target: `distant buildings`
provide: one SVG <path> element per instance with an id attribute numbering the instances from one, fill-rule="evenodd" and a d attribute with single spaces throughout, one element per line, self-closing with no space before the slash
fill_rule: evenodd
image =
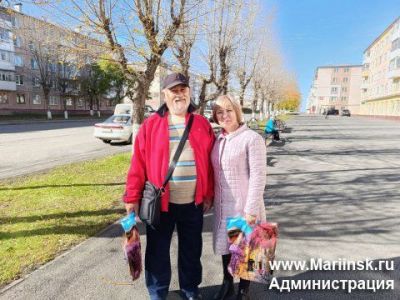
<path id="1" fill-rule="evenodd" d="M 386 116 L 400 116 L 400 18 L 398 18 L 364 51 L 363 62 L 363 70 L 362 75 L 363 79 L 361 89 L 361 115 Z"/>
<path id="2" fill-rule="evenodd" d="M 330 108 L 339 109 L 349 109 L 352 114 L 361 115 L 396 117 L 400 116 L 400 16 L 378 37 L 374 40 L 370 46 L 364 51 L 363 62 L 362 66 L 321 66 L 316 69 L 314 79 L 308 96 L 307 111 L 313 114 L 319 114 L 323 113 Z"/>
<path id="3" fill-rule="evenodd" d="M 308 108 L 310 113 L 322 114 L 331 109 L 341 110 L 345 109 L 349 109 L 354 113 L 358 113 L 360 105 L 360 95 L 361 73 L 362 65 L 342 65 L 340 66 L 327 66 L 319 67 L 316 69 L 314 78 L 310 92 L 308 102 Z"/>

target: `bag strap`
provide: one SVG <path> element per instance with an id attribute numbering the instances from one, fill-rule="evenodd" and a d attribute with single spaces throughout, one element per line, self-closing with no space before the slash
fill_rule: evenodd
<path id="1" fill-rule="evenodd" d="M 185 143 L 188 137 L 193 121 L 194 117 L 192 113 L 189 118 L 189 120 L 179 144 L 169 167 L 168 170 L 166 177 L 163 184 L 161 188 L 162 192 L 165 188 L 173 173 L 176 166 L 176 164 L 180 156 L 183 149 Z"/>

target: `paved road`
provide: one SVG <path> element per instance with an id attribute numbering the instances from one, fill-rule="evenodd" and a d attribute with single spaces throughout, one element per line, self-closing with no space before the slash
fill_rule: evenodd
<path id="1" fill-rule="evenodd" d="M 45 123 L 37 123 L 8 125 L 0 124 L 0 179 L 22 175 L 51 168 L 55 166 L 77 161 L 85 160 L 131 150 L 130 145 L 120 144 L 108 145 L 93 137 L 93 125 L 96 121 L 90 121 L 64 121 Z"/>
<path id="2" fill-rule="evenodd" d="M 274 272 L 279 281 L 287 279 L 294 280 L 320 279 L 331 280 L 353 279 L 358 280 L 376 279 L 381 280 L 395 280 L 395 291 L 372 293 L 357 291 L 350 294 L 343 290 L 295 291 L 283 293 L 253 284 L 252 299 L 399 299 L 400 269 L 400 174 L 400 123 L 359 118 L 346 118 L 332 117 L 327 120 L 316 117 L 298 116 L 288 123 L 293 132 L 282 134 L 287 141 L 284 145 L 270 145 L 268 153 L 268 180 L 265 197 L 268 218 L 281 224 L 276 260 L 308 260 L 312 258 L 321 258 L 325 260 L 363 260 L 367 258 L 374 260 L 395 260 L 394 271 L 315 271 L 299 270 Z M 130 283 L 127 268 L 121 254 L 121 232 L 118 225 L 114 225 L 98 236 L 90 239 L 0 294 L 0 299 L 147 299 L 143 277 L 134 283 Z M 222 279 L 219 258 L 213 255 L 211 247 L 212 214 L 205 218 L 203 260 L 204 273 L 201 291 L 205 299 L 210 299 Z M 177 279 L 174 271 L 169 299 L 177 299 Z M 175 237 L 172 244 L 172 260 L 176 269 L 176 256 L 177 242 Z M 141 240 L 145 245 L 145 235 Z"/>

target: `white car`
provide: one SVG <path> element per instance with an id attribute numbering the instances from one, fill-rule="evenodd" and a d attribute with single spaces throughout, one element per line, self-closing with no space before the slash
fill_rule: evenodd
<path id="1" fill-rule="evenodd" d="M 128 114 L 117 114 L 110 117 L 103 122 L 95 124 L 94 133 L 94 137 L 101 139 L 105 143 L 109 143 L 112 141 L 117 141 L 126 142 L 131 145 L 132 141 L 132 117 Z"/>

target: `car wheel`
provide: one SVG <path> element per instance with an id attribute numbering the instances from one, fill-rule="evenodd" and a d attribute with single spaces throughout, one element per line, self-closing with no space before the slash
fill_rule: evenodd
<path id="1" fill-rule="evenodd" d="M 108 144 L 111 143 L 111 140 L 102 140 L 103 142 Z"/>
<path id="2" fill-rule="evenodd" d="M 127 144 L 132 144 L 132 133 L 127 141 Z"/>

